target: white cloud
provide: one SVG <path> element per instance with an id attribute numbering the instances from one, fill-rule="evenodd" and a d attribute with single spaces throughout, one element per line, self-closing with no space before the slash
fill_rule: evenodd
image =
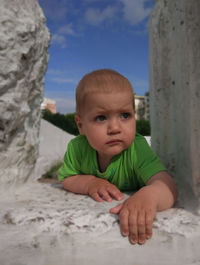
<path id="1" fill-rule="evenodd" d="M 53 34 L 51 37 L 51 44 L 55 44 L 61 46 L 61 48 L 66 48 L 67 46 L 67 42 L 65 36 L 55 33 L 57 34 Z"/>
<path id="2" fill-rule="evenodd" d="M 119 0 L 123 5 L 123 11 L 124 19 L 128 21 L 131 25 L 135 25 L 139 23 L 145 19 L 150 13 L 152 9 L 153 8 L 145 8 L 144 4 L 150 0 Z"/>
<path id="3" fill-rule="evenodd" d="M 67 41 L 66 36 L 70 35 L 73 36 L 79 36 L 74 30 L 72 24 L 72 23 L 68 24 L 62 26 L 53 34 L 52 35 L 51 42 L 52 44 L 56 44 L 60 46 L 62 47 L 60 48 L 66 48 L 67 46 Z"/>
<path id="4" fill-rule="evenodd" d="M 59 77 L 55 77 L 51 78 L 51 82 L 52 81 L 56 83 L 62 84 L 67 83 L 76 83 L 74 84 L 78 83 L 74 80 L 72 79 L 70 79 Z"/>
<path id="5" fill-rule="evenodd" d="M 116 14 L 118 10 L 119 9 L 115 6 L 109 6 L 102 10 L 101 10 L 98 8 L 91 8 L 87 9 L 85 14 L 85 18 L 89 25 L 90 24 L 95 26 L 99 25 L 106 20 L 108 20 L 113 19 Z"/>
<path id="6" fill-rule="evenodd" d="M 52 69 L 48 69 L 47 73 L 48 77 L 49 80 L 55 83 L 60 84 L 65 84 L 69 83 L 77 85 L 77 84 L 79 81 L 79 79 L 75 78 L 74 77 L 73 73 L 66 69 L 61 70 L 57 69 L 56 69 L 50 68 Z"/>
<path id="7" fill-rule="evenodd" d="M 76 107 L 75 98 L 75 94 L 71 95 L 66 91 L 61 91 L 53 90 L 55 91 L 51 91 L 45 92 L 45 97 L 53 100 L 56 101 L 56 112 L 59 112 L 64 114 L 68 113 L 72 113 L 75 112 L 75 105 Z"/>
<path id="8" fill-rule="evenodd" d="M 72 23 L 65 25 L 59 28 L 57 32 L 60 34 L 65 35 L 70 35 L 74 36 L 77 35 L 74 30 L 72 24 Z"/>
<path id="9" fill-rule="evenodd" d="M 60 75 L 65 74 L 65 72 L 58 69 L 49 69 L 48 67 L 47 74 L 52 75 Z"/>
<path id="10" fill-rule="evenodd" d="M 50 95 L 52 94 L 48 95 L 48 99 L 49 98 L 53 99 L 56 103 L 56 112 L 57 112 L 64 114 L 69 113 L 73 113 L 75 112 L 75 108 L 76 102 L 75 104 L 75 99 L 73 98 L 66 97 L 66 95 Z"/>
<path id="11" fill-rule="evenodd" d="M 102 23 L 107 20 L 116 20 L 120 18 L 120 16 L 123 16 L 123 19 L 127 21 L 130 25 L 136 25 L 143 21 L 146 17 L 147 18 L 152 10 L 152 8 L 148 8 L 144 6 L 146 3 L 152 1 L 150 0 L 117 0 L 114 4 L 110 5 L 103 9 L 97 8 L 88 8 L 85 13 L 85 18 L 88 24 L 90 24 L 96 26 L 100 25 Z"/>
<path id="12" fill-rule="evenodd" d="M 54 99 L 56 102 L 56 111 L 64 114 L 67 113 L 71 113 L 75 112 L 75 99 L 69 98 L 56 98 Z"/>
<path id="13" fill-rule="evenodd" d="M 101 2 L 103 1 L 101 0 L 102 1 L 98 0 L 84 0 L 84 2 L 88 3 Z"/>

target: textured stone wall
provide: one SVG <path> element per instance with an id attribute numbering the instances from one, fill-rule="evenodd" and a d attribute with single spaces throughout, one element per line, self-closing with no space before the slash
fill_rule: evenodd
<path id="1" fill-rule="evenodd" d="M 186 205 L 189 201 L 191 206 L 200 202 L 200 14 L 200 0 L 157 0 L 155 8 L 151 15 L 149 23 L 149 55 L 150 87 L 150 101 L 152 136 L 152 145 L 154 149 L 159 155 L 172 175 L 176 177 L 181 195 L 180 199 Z"/>
<path id="2" fill-rule="evenodd" d="M 49 33 L 46 27 L 43 13 L 36 0 L 0 0 L 0 183 L 19 183 L 23 182 L 30 177 L 38 154 L 38 147 L 40 119 L 40 106 L 43 95 L 44 75 L 46 70 L 48 59 L 48 53 Z"/>

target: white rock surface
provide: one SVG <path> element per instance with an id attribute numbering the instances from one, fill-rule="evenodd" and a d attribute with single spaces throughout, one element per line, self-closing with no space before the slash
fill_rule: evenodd
<path id="1" fill-rule="evenodd" d="M 48 58 L 48 45 L 50 36 L 45 24 L 45 18 L 39 6 L 37 1 L 29 0 L 0 0 L 0 94 L 0 167 L 1 171 L 0 176 L 0 184 L 18 184 L 23 182 L 30 177 L 33 170 L 38 153 L 38 142 L 40 119 L 40 106 L 43 94 L 43 90 L 44 74 L 46 70 Z"/>
<path id="2" fill-rule="evenodd" d="M 5 265 L 53 265 L 57 264 L 62 265 L 87 265 L 91 264 L 100 265 L 119 265 L 123 264 L 130 265 L 136 264 L 141 265 L 175 265 L 179 264 L 186 265 L 200 265 L 200 259 L 199 245 L 200 237 L 200 218 L 193 214 L 182 209 L 175 208 L 162 212 L 158 214 L 154 223 L 153 238 L 147 242 L 144 246 L 135 245 L 131 245 L 127 238 L 121 236 L 118 221 L 118 217 L 109 213 L 109 209 L 119 203 L 115 201 L 109 203 L 105 202 L 101 203 L 96 202 L 87 196 L 74 194 L 64 191 L 59 184 L 50 184 L 40 183 L 36 181 L 29 181 L 26 185 L 13 189 L 11 188 L 6 190 L 0 186 L 0 264 Z M 52 160 L 49 155 L 49 148 L 46 146 L 52 146 L 53 137 L 55 135 L 54 146 L 66 146 L 68 141 L 72 136 L 64 132 L 42 120 L 41 132 L 40 139 L 45 139 L 45 145 L 43 141 L 40 147 L 40 155 L 47 160 L 50 159 L 43 167 L 43 163 L 38 162 L 41 168 L 39 172 L 42 172 L 46 166 Z M 60 157 L 64 151 L 61 149 Z M 130 194 L 125 194 L 126 199 Z"/>
<path id="3" fill-rule="evenodd" d="M 45 173 L 49 170 L 50 170 L 52 166 L 57 164 L 63 161 L 64 155 L 66 151 L 67 145 L 67 144 L 74 136 L 70 134 L 66 133 L 62 130 L 43 119 L 41 119 L 40 134 L 40 138 L 39 136 L 40 141 L 39 148 L 39 156 L 36 163 L 34 175 L 35 179 L 39 178 Z"/>
<path id="4" fill-rule="evenodd" d="M 156 5 L 149 22 L 149 53 L 150 91 L 151 128 L 152 134 L 152 147 L 158 154 L 172 175 L 175 176 L 179 187 L 181 202 L 189 208 L 196 206 L 200 207 L 200 113 L 200 16 L 200 0 L 173 0 L 157 0 Z"/>

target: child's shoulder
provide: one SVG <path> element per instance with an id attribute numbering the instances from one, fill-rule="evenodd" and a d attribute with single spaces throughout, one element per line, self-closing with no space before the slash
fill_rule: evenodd
<path id="1" fill-rule="evenodd" d="M 133 143 L 134 145 L 141 144 L 147 144 L 147 142 L 146 138 L 138 133 L 136 133 Z"/>
<path id="2" fill-rule="evenodd" d="M 137 133 L 136 134 L 134 140 L 131 145 L 128 149 L 131 154 L 132 157 L 132 155 L 136 156 L 134 155 L 140 156 L 140 155 L 144 156 L 144 153 L 149 152 L 150 149 L 151 151 L 151 148 L 145 137 Z"/>
<path id="3" fill-rule="evenodd" d="M 88 145 L 89 147 L 89 144 L 86 137 L 83 135 L 79 135 L 77 136 L 71 140 L 70 141 L 68 145 L 68 146 L 72 146 L 76 149 L 83 149 L 87 147 Z"/>

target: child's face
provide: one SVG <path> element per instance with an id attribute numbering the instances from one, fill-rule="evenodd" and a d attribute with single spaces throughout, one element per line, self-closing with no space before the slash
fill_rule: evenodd
<path id="1" fill-rule="evenodd" d="M 81 116 L 76 116 L 76 120 L 80 133 L 86 136 L 90 144 L 98 153 L 98 157 L 105 157 L 111 160 L 114 155 L 118 154 L 131 145 L 134 139 L 135 135 L 135 117 L 133 107 L 133 97 L 130 91 L 124 91 L 126 92 L 104 93 L 101 92 L 97 93 L 92 93 L 88 95 L 84 105 L 83 110 Z"/>

